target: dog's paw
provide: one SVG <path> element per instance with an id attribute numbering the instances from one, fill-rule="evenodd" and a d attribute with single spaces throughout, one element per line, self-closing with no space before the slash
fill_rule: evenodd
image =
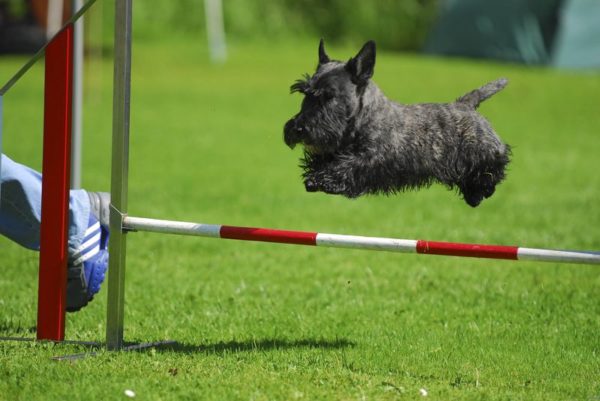
<path id="1" fill-rule="evenodd" d="M 464 199 L 467 204 L 472 207 L 476 207 L 483 201 L 484 197 L 484 195 L 480 193 L 472 193 L 470 194 L 466 194 L 464 195 Z"/>
<path id="2" fill-rule="evenodd" d="M 473 207 L 478 206 L 483 200 L 491 197 L 495 193 L 496 185 L 498 181 L 492 173 L 488 172 L 484 172 L 480 174 L 477 172 L 465 186 L 461 187 L 461 192 L 466 203 Z"/>
<path id="3" fill-rule="evenodd" d="M 307 192 L 317 192 L 319 189 L 317 184 L 314 180 L 310 178 L 306 178 L 304 182 L 305 188 Z"/>
<path id="4" fill-rule="evenodd" d="M 481 180 L 481 191 L 484 197 L 487 198 L 491 197 L 494 194 L 496 185 L 496 181 L 491 173 L 484 173 Z"/>

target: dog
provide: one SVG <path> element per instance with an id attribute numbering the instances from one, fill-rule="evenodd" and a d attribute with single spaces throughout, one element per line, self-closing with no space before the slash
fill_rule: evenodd
<path id="1" fill-rule="evenodd" d="M 303 144 L 304 153 L 301 163 L 305 187 L 308 192 L 320 191 L 354 198 L 367 194 L 392 194 L 406 190 L 427 187 L 436 182 L 459 191 L 467 204 L 474 207 L 494 194 L 496 186 L 505 178 L 506 167 L 510 160 L 511 150 L 496 134 L 487 120 L 476 111 L 479 104 L 505 87 L 509 81 L 504 78 L 491 82 L 460 97 L 452 103 L 430 103 L 407 105 L 390 101 L 372 80 L 376 55 L 376 42 L 368 41 L 355 56 L 344 62 L 329 59 L 322 39 L 319 44 L 317 70 L 312 76 L 307 74 L 291 86 L 291 93 L 298 92 L 304 95 L 300 112 L 285 123 L 284 130 L 284 142 L 291 148 L 298 144 Z"/>

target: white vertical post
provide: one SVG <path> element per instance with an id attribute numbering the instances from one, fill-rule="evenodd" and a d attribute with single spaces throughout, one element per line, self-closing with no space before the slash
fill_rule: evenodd
<path id="1" fill-rule="evenodd" d="M 83 91 L 82 85 L 83 79 L 84 45 L 84 28 L 83 24 L 84 18 L 83 14 L 74 24 L 73 74 L 72 131 L 71 164 L 71 168 L 70 187 L 74 189 L 81 188 L 82 166 L 82 113 Z M 81 8 L 83 4 L 83 0 L 73 0 L 72 14 L 75 15 Z"/>
<path id="2" fill-rule="evenodd" d="M 113 97 L 113 122 L 112 147 L 110 226 L 111 239 L 109 243 L 109 251 L 110 255 L 109 264 L 106 345 L 108 350 L 117 350 L 123 348 L 124 314 L 124 294 L 126 250 L 126 237 L 122 223 L 127 211 L 128 184 L 129 146 L 131 65 L 131 44 L 132 0 L 116 0 L 115 5 L 114 72 Z"/>
<path id="3" fill-rule="evenodd" d="M 51 38 L 60 30 L 62 26 L 63 16 L 63 12 L 64 0 L 48 0 L 47 7 L 47 16 L 46 35 L 47 39 Z"/>
<path id="4" fill-rule="evenodd" d="M 207 32 L 207 36 L 209 47 L 211 61 L 219 63 L 226 61 L 227 55 L 224 26 L 222 0 L 204 0 Z"/>

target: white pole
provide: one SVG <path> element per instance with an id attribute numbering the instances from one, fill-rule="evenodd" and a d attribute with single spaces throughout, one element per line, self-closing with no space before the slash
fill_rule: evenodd
<path id="1" fill-rule="evenodd" d="M 122 229 L 122 217 L 127 214 L 129 153 L 131 85 L 131 58 L 132 8 L 133 0 L 116 0 L 115 6 L 114 65 L 113 98 L 113 117 L 110 222 L 111 238 L 109 244 L 108 294 L 107 311 L 106 344 L 108 350 L 117 350 L 123 348 L 124 314 L 124 297 L 126 254 L 126 236 Z"/>
<path id="2" fill-rule="evenodd" d="M 71 170 L 70 187 L 74 189 L 81 188 L 82 166 L 82 126 L 83 78 L 84 48 L 84 28 L 83 24 L 84 16 L 82 15 L 74 24 L 73 72 L 72 135 L 71 160 Z M 83 0 L 73 0 L 73 6 L 72 11 L 73 15 L 77 13 L 83 5 Z"/>
<path id="3" fill-rule="evenodd" d="M 62 26 L 63 12 L 63 0 L 48 0 L 47 13 L 47 22 L 46 33 L 47 39 L 51 38 L 60 30 Z"/>
<path id="4" fill-rule="evenodd" d="M 217 63 L 221 63 L 226 61 L 227 55 L 223 14 L 222 0 L 204 0 L 207 32 L 207 36 L 211 61 Z"/>

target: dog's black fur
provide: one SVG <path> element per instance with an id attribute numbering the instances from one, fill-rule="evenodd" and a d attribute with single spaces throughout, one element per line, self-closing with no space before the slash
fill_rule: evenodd
<path id="1" fill-rule="evenodd" d="M 314 76 L 306 75 L 291 86 L 291 91 L 305 94 L 300 112 L 286 123 L 284 129 L 284 142 L 292 148 L 299 143 L 304 144 L 304 156 L 301 163 L 306 190 L 338 194 L 353 198 L 365 194 L 390 193 L 427 186 L 437 181 L 451 189 L 458 188 L 467 204 L 474 207 L 494 193 L 496 185 L 503 180 L 510 155 L 510 147 L 502 142 L 485 118 L 475 111 L 480 103 L 505 87 L 507 79 L 499 79 L 470 92 L 451 103 L 403 105 L 389 100 L 371 80 L 375 63 L 375 43 L 369 40 L 355 56 L 345 63 L 329 59 L 321 39 L 319 47 L 319 63 Z"/>

